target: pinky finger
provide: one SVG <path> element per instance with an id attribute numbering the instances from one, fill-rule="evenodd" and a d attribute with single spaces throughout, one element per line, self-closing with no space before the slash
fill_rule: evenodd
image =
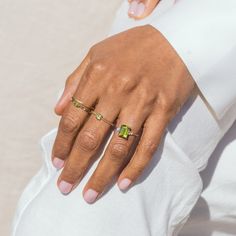
<path id="1" fill-rule="evenodd" d="M 126 190 L 141 174 L 151 160 L 154 154 L 157 149 L 163 135 L 169 119 L 168 119 L 167 115 L 161 114 L 151 114 L 146 121 L 144 125 L 143 132 L 135 151 L 131 159 L 127 165 L 123 170 L 120 175 L 118 179 L 118 185 L 121 190 Z"/>

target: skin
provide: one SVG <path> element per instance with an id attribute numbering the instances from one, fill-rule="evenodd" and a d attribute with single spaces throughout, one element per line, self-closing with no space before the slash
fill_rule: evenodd
<path id="1" fill-rule="evenodd" d="M 110 141 L 94 172 L 84 187 L 83 194 L 85 201 L 92 203 L 96 201 L 114 180 L 118 183 L 119 189 L 124 190 L 130 187 L 137 179 L 148 165 L 158 147 L 167 125 L 175 116 L 192 93 L 195 83 L 182 60 L 161 33 L 150 25 L 145 25 L 130 29 L 110 37 L 93 46 L 77 69 L 68 77 L 63 94 L 55 108 L 55 112 L 61 116 L 58 131 L 52 152 L 52 163 L 57 162 L 57 168 L 63 168 L 57 182 L 59 189 L 65 194 L 69 194 L 78 185 L 88 169 L 93 163 L 96 155 L 104 142 L 112 127 L 105 122 L 96 120 L 95 116 L 73 106 L 71 102 L 71 96 L 73 95 L 87 106 L 92 106 L 108 120 L 115 123 L 118 128 L 121 124 L 127 124 L 132 128 L 132 132 L 139 134 L 139 138 L 130 135 L 128 140 L 122 138 L 114 131 Z M 126 187 L 121 181 L 125 179 Z M 67 187 L 65 191 L 65 182 Z M 62 182 L 64 190 L 62 190 Z"/>

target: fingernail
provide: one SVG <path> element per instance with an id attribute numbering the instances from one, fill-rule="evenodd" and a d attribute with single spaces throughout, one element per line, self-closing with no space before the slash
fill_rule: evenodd
<path id="1" fill-rule="evenodd" d="M 141 3 L 139 3 L 137 7 L 135 13 L 134 11 L 134 15 L 138 17 L 138 16 L 142 16 L 146 8 L 145 4 Z"/>
<path id="2" fill-rule="evenodd" d="M 53 162 L 52 162 L 55 168 L 60 169 L 63 167 L 64 163 L 64 161 L 56 157 L 54 157 L 53 160 Z"/>
<path id="3" fill-rule="evenodd" d="M 73 185 L 67 182 L 62 180 L 59 184 L 59 188 L 61 192 L 61 193 L 66 194 L 68 194 L 71 190 L 73 186 Z"/>
<path id="4" fill-rule="evenodd" d="M 88 203 L 93 203 L 96 199 L 98 195 L 98 191 L 97 193 L 96 191 L 92 189 L 89 189 L 85 192 L 84 197 L 85 201 Z"/>
<path id="5" fill-rule="evenodd" d="M 127 178 L 125 178 L 121 180 L 118 185 L 121 190 L 126 190 L 131 183 L 131 180 Z"/>
<path id="6" fill-rule="evenodd" d="M 145 11 L 146 7 L 144 3 L 139 3 L 137 2 L 139 1 L 135 0 L 131 2 L 130 5 L 128 12 L 129 14 L 134 16 L 137 17 L 143 15 L 144 11 Z"/>
<path id="7" fill-rule="evenodd" d="M 136 11 L 137 5 L 138 7 L 138 2 L 135 0 L 131 2 L 130 5 L 128 12 L 130 15 L 134 15 L 134 14 Z"/>

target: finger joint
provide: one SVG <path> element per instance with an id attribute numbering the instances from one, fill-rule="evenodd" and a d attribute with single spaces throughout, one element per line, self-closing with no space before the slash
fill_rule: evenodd
<path id="1" fill-rule="evenodd" d="M 85 130 L 87 131 L 82 131 L 79 135 L 76 147 L 77 148 L 81 149 L 87 152 L 92 152 L 96 150 L 97 150 L 98 146 L 99 146 L 100 140 L 99 136 L 95 131 L 91 130 Z"/>
<path id="2" fill-rule="evenodd" d="M 112 144 L 110 151 L 110 159 L 113 161 L 117 162 L 121 162 L 128 154 L 128 150 L 127 145 L 126 145 L 123 143 L 116 143 Z"/>

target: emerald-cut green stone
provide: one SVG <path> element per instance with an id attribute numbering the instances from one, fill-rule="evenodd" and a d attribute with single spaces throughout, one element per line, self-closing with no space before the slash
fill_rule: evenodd
<path id="1" fill-rule="evenodd" d="M 119 129 L 119 131 L 118 136 L 123 138 L 128 139 L 129 134 L 131 130 L 131 128 L 126 125 L 121 125 Z"/>

